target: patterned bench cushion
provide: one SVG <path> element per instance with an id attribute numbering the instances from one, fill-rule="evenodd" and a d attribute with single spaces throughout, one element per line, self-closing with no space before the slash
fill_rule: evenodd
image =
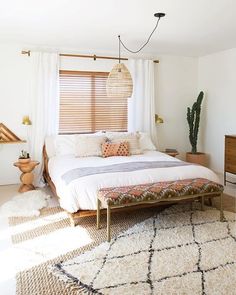
<path id="1" fill-rule="evenodd" d="M 98 197 L 104 204 L 111 205 L 119 205 L 149 201 L 157 201 L 161 199 L 169 199 L 178 197 L 198 194 L 211 193 L 219 193 L 223 191 L 223 186 L 219 184 L 206 179 L 200 178 L 193 179 L 189 179 L 163 182 L 158 182 L 146 184 L 128 186 L 118 187 L 113 187 L 100 189 L 98 193 Z"/>

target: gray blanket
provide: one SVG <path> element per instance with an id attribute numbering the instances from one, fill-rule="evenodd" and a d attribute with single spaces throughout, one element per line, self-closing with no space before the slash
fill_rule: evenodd
<path id="1" fill-rule="evenodd" d="M 62 175 L 62 179 L 68 184 L 74 180 L 79 178 L 88 176 L 92 175 L 109 173 L 124 172 L 129 172 L 133 171 L 149 169 L 158 168 L 165 168 L 191 165 L 193 164 L 181 161 L 146 161 L 142 162 L 129 162 L 109 165 L 105 166 L 93 167 L 86 167 L 76 168 L 69 171 Z"/>

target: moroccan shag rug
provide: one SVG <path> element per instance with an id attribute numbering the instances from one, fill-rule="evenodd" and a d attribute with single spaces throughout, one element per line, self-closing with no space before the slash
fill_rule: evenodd
<path id="1" fill-rule="evenodd" d="M 129 294 L 192 294 L 235 294 L 236 282 L 236 214 L 225 211 L 226 222 L 219 222 L 219 211 L 211 208 L 205 211 L 193 210 L 188 206 L 181 205 L 171 207 L 122 233 L 112 239 L 111 243 L 103 243 L 91 250 L 72 259 L 49 267 L 49 271 L 60 280 L 64 281 L 66 286 L 78 294 Z"/>

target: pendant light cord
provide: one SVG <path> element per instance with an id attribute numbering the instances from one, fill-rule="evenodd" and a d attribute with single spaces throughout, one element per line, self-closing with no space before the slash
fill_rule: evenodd
<path id="1" fill-rule="evenodd" d="M 119 42 L 119 64 L 120 62 L 120 44 L 122 44 L 122 45 L 125 49 L 131 53 L 137 53 L 141 51 L 149 42 L 152 36 L 157 28 L 161 17 L 158 17 L 158 19 L 154 28 L 150 34 L 147 40 L 140 48 L 141 49 L 135 50 L 137 51 L 129 49 L 123 42 L 120 37 L 120 35 L 118 36 Z"/>

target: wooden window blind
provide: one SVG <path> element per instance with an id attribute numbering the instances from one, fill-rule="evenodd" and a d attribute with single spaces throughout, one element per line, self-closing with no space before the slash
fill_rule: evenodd
<path id="1" fill-rule="evenodd" d="M 125 99 L 109 98 L 106 94 L 106 81 L 109 73 L 105 72 L 93 72 L 71 71 L 60 71 L 60 107 L 59 130 L 60 134 L 81 133 L 90 133 L 102 130 L 119 131 L 127 131 L 127 113 L 128 111 L 127 107 L 128 101 Z"/>

